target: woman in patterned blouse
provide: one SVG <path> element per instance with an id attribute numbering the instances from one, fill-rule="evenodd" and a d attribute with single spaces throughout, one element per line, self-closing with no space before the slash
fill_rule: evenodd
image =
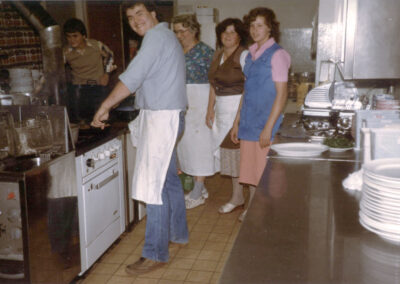
<path id="1" fill-rule="evenodd" d="M 219 171 L 219 165 L 217 164 L 212 151 L 212 132 L 204 123 L 204 119 L 206 115 L 209 91 L 208 74 L 209 69 L 213 56 L 214 50 L 210 47 L 200 41 L 200 26 L 194 14 L 188 15 L 180 15 L 173 18 L 172 22 L 174 31 L 183 48 L 185 54 L 186 66 L 186 78 L 188 102 L 188 109 L 185 116 L 185 128 L 183 136 L 178 144 L 177 151 L 180 167 L 183 172 L 195 177 L 195 182 L 194 189 L 186 197 L 186 209 L 194 208 L 205 203 L 208 193 L 204 185 L 205 177 L 212 175 Z"/>

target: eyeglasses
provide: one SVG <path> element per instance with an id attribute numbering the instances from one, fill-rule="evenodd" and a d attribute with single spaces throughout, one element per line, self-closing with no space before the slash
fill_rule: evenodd
<path id="1" fill-rule="evenodd" d="M 180 30 L 174 30 L 174 33 L 177 35 L 183 34 L 189 30 L 190 29 L 182 29 Z"/>

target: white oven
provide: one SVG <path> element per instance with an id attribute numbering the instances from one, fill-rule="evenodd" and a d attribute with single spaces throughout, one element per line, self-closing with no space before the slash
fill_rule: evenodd
<path id="1" fill-rule="evenodd" d="M 123 160 L 122 143 L 121 138 L 115 138 L 107 142 L 76 157 L 79 221 L 81 253 L 81 275 L 102 255 L 125 230 L 125 213 Z"/>

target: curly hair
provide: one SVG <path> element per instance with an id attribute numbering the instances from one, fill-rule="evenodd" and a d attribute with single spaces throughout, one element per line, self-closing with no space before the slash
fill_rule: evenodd
<path id="1" fill-rule="evenodd" d="M 280 31 L 279 29 L 280 23 L 277 21 L 276 16 L 273 10 L 268 8 L 263 7 L 259 7 L 251 10 L 248 14 L 244 16 L 243 20 L 247 28 L 249 29 L 250 25 L 253 21 L 255 21 L 258 16 L 263 17 L 267 26 L 271 29 L 271 33 L 270 36 L 273 37 L 276 42 L 279 42 L 280 38 Z"/>
<path id="2" fill-rule="evenodd" d="M 183 27 L 188 28 L 194 33 L 195 33 L 195 38 L 198 40 L 200 40 L 200 28 L 201 26 L 197 19 L 196 15 L 194 14 L 184 14 L 182 15 L 178 15 L 172 18 L 172 24 L 178 24 L 178 23 L 182 24 Z"/>
<path id="3" fill-rule="evenodd" d="M 235 31 L 238 35 L 240 39 L 240 43 L 238 43 L 242 46 L 246 46 L 248 38 L 248 34 L 247 30 L 245 26 L 241 20 L 236 18 L 227 18 L 217 25 L 215 31 L 216 31 L 217 45 L 218 47 L 222 47 L 223 45 L 221 40 L 221 36 L 223 31 L 224 33 L 228 26 L 234 26 Z"/>

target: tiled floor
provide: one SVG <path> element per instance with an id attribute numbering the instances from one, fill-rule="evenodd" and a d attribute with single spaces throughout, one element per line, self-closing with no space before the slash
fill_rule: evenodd
<path id="1" fill-rule="evenodd" d="M 135 283 L 217 283 L 241 225 L 237 218 L 243 210 L 236 210 L 229 214 L 220 215 L 217 209 L 231 197 L 231 179 L 217 175 L 206 179 L 206 186 L 210 193 L 205 205 L 187 211 L 187 219 L 190 233 L 189 244 L 183 248 L 175 247 L 170 247 L 170 260 L 168 265 L 150 273 L 137 276 L 130 276 L 125 271 L 125 266 L 136 261 L 141 255 L 141 251 L 144 243 L 145 219 L 135 226 L 131 232 L 124 233 L 118 243 L 113 245 L 84 276 L 79 282 L 84 284 L 93 283 L 99 284 L 104 283 L 114 283 L 118 284 Z"/>

